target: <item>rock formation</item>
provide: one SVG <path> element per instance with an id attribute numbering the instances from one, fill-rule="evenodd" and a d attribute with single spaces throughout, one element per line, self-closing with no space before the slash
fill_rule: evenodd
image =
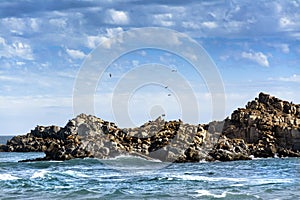
<path id="1" fill-rule="evenodd" d="M 28 134 L 20 136 L 15 136 L 4 145 L 0 146 L 0 151 L 19 152 L 45 152 L 45 157 L 36 160 L 67 160 L 75 158 L 95 157 L 103 159 L 117 156 L 123 154 L 130 154 L 140 156 L 149 159 L 157 159 L 170 162 L 198 162 L 204 159 L 209 161 L 213 161 L 217 160 L 221 161 L 244 160 L 250 159 L 254 157 L 273 157 L 300 156 L 300 131 L 299 127 L 300 123 L 300 105 L 296 105 L 285 101 L 280 100 L 267 94 L 260 93 L 258 98 L 248 103 L 245 108 L 240 108 L 236 110 L 231 114 L 231 118 L 227 118 L 222 122 L 212 122 L 208 124 L 204 124 L 192 125 L 184 123 L 180 120 L 169 121 L 165 121 L 160 117 L 154 121 L 150 121 L 137 128 L 118 128 L 114 123 L 103 120 L 94 116 L 82 114 L 71 120 L 67 123 L 65 127 L 51 126 L 48 127 L 38 126 Z"/>
<path id="2" fill-rule="evenodd" d="M 230 119 L 226 119 L 223 131 L 222 132 L 222 136 L 226 137 L 227 143 L 235 143 L 234 140 L 239 139 L 243 144 L 237 146 L 240 147 L 236 149 L 236 145 L 228 150 L 232 153 L 236 152 L 235 149 L 239 152 L 243 151 L 245 155 L 251 155 L 255 157 L 272 157 L 277 156 L 281 157 L 290 156 L 300 156 L 299 149 L 300 151 L 300 105 L 293 104 L 286 101 L 283 101 L 277 98 L 264 93 L 260 93 L 258 98 L 248 103 L 245 108 L 235 110 L 232 114 Z M 216 146 L 216 149 L 221 150 L 229 147 L 224 146 Z"/>

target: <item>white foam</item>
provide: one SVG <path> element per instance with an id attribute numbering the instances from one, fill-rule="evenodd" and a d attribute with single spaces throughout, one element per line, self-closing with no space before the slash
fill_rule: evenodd
<path id="1" fill-rule="evenodd" d="M 91 177 L 83 173 L 77 171 L 69 170 L 68 170 L 64 172 L 65 174 L 76 177 L 81 177 L 86 178 Z"/>
<path id="2" fill-rule="evenodd" d="M 161 160 L 150 158 L 152 159 L 148 159 L 145 157 L 140 156 L 136 155 L 118 155 L 118 156 L 111 158 L 105 159 L 108 160 L 122 160 L 126 159 L 127 160 L 131 159 L 136 160 L 141 160 L 149 162 L 157 162 L 161 163 L 162 162 Z"/>
<path id="3" fill-rule="evenodd" d="M 71 188 L 71 186 L 54 186 L 55 189 L 62 189 Z"/>
<path id="4" fill-rule="evenodd" d="M 226 196 L 226 191 L 221 194 L 214 194 L 207 190 L 198 190 L 194 191 L 197 192 L 197 196 L 196 194 L 197 197 L 204 196 L 210 196 L 216 198 L 225 198 Z"/>
<path id="5" fill-rule="evenodd" d="M 264 184 L 269 184 L 284 183 L 289 183 L 293 182 L 293 179 L 253 179 L 252 181 L 251 179 L 251 184 L 257 185 Z"/>
<path id="6" fill-rule="evenodd" d="M 236 187 L 241 187 L 245 185 L 243 184 L 233 184 L 229 186 Z"/>
<path id="7" fill-rule="evenodd" d="M 222 177 L 209 177 L 203 176 L 187 175 L 179 175 L 181 176 L 176 176 L 174 177 L 180 179 L 184 180 L 199 181 L 213 181 L 211 182 L 223 181 L 240 182 L 244 182 L 248 180 L 244 178 L 238 178 Z"/>
<path id="8" fill-rule="evenodd" d="M 31 179 L 40 178 L 44 178 L 48 171 L 46 170 L 37 170 L 39 171 L 35 172 L 34 173 L 31 177 Z"/>
<path id="9" fill-rule="evenodd" d="M 5 180 L 3 181 L 8 180 L 15 180 L 20 179 L 20 178 L 13 176 L 9 174 L 0 174 L 0 180 Z"/>

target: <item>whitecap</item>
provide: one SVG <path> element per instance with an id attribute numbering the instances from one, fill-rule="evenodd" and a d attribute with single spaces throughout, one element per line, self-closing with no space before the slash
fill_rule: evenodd
<path id="1" fill-rule="evenodd" d="M 258 185 L 270 184 L 285 183 L 289 183 L 293 182 L 293 179 L 255 179 L 251 181 L 251 184 Z"/>
<path id="2" fill-rule="evenodd" d="M 34 173 L 31 177 L 31 179 L 40 178 L 44 178 L 48 171 L 46 170 L 37 170 L 39 171 L 35 172 Z"/>
<path id="3" fill-rule="evenodd" d="M 54 186 L 55 189 L 62 189 L 71 188 L 71 186 L 63 186 L 59 185 L 61 186 Z"/>
<path id="4" fill-rule="evenodd" d="M 5 180 L 3 181 L 8 180 L 15 180 L 20 179 L 20 178 L 13 176 L 9 174 L 0 174 L 0 180 Z"/>
<path id="5" fill-rule="evenodd" d="M 214 198 L 225 198 L 226 196 L 226 191 L 221 194 L 214 194 L 207 190 L 198 190 L 194 191 L 197 192 L 197 196 L 196 194 L 197 197 L 204 196 L 210 196 Z"/>
<path id="6" fill-rule="evenodd" d="M 203 176 L 187 175 L 181 175 L 179 176 L 175 176 L 175 178 L 182 179 L 182 180 L 199 181 L 210 181 L 215 182 L 219 181 L 223 181 L 240 182 L 244 182 L 248 180 L 244 178 L 238 178 L 222 177 L 209 177 Z"/>
<path id="7" fill-rule="evenodd" d="M 86 178 L 91 177 L 87 175 L 78 171 L 68 170 L 64 172 L 65 174 L 75 177 L 79 177 Z"/>
<path id="8" fill-rule="evenodd" d="M 106 159 L 101 159 L 104 160 L 111 160 L 116 161 L 114 160 L 121 161 L 126 160 L 133 161 L 137 160 L 137 161 L 141 160 L 144 161 L 157 163 L 157 162 L 161 163 L 162 161 L 160 160 L 148 157 L 142 157 L 142 153 L 141 156 L 135 155 L 119 155 L 115 157 Z"/>
<path id="9" fill-rule="evenodd" d="M 241 187 L 245 185 L 243 184 L 233 184 L 229 186 L 233 187 Z"/>

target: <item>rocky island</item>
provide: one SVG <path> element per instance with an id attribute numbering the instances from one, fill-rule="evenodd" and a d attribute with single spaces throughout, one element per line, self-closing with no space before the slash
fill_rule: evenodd
<path id="1" fill-rule="evenodd" d="M 281 100 L 268 94 L 260 93 L 259 96 L 252 101 L 248 102 L 245 108 L 239 108 L 232 113 L 230 119 L 229 117 L 221 121 L 216 121 L 205 124 L 192 125 L 185 123 L 180 120 L 166 121 L 160 117 L 153 121 L 148 122 L 139 127 L 133 128 L 119 128 L 115 123 L 106 121 L 91 115 L 81 114 L 67 123 L 65 127 L 51 126 L 46 127 L 42 126 L 38 126 L 33 130 L 25 135 L 16 136 L 9 140 L 6 145 L 0 145 L 0 152 L 44 152 L 46 157 L 34 160 L 67 160 L 77 158 L 93 157 L 103 159 L 109 158 L 125 154 L 139 156 L 148 159 L 158 159 L 162 161 L 173 162 L 198 162 L 202 160 L 215 161 L 249 160 L 255 157 L 300 157 L 300 105 Z"/>

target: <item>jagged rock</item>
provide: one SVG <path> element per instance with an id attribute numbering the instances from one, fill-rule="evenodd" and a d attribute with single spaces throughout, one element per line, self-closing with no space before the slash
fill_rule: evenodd
<path id="1" fill-rule="evenodd" d="M 222 135 L 213 149 L 209 154 L 214 160 L 224 161 L 243 160 L 249 160 L 250 158 L 249 154 L 249 150 L 243 139 L 230 139 L 223 135 Z"/>
<path id="2" fill-rule="evenodd" d="M 240 108 L 234 111 L 230 117 L 221 122 L 211 122 L 207 124 L 192 125 L 183 123 L 181 120 L 171 121 L 165 121 L 160 117 L 153 121 L 148 122 L 139 127 L 119 129 L 115 123 L 103 120 L 94 116 L 81 114 L 67 123 L 65 127 L 51 126 L 46 127 L 42 126 L 38 126 L 28 134 L 20 136 L 15 136 L 4 145 L 0 145 L 0 151 L 12 151 L 21 152 L 38 151 L 45 152 L 45 158 L 36 160 L 66 160 L 75 158 L 94 157 L 103 159 L 113 157 L 122 154 L 127 154 L 138 155 L 148 159 L 159 159 L 163 161 L 174 162 L 198 162 L 203 159 L 211 161 L 218 160 L 222 161 L 243 160 L 249 159 L 253 156 L 258 157 L 270 157 L 277 156 L 281 157 L 290 156 L 300 156 L 300 105 L 293 104 L 279 99 L 261 92 L 255 100 L 248 102 L 245 108 Z"/>
<path id="3" fill-rule="evenodd" d="M 279 99 L 264 93 L 260 93 L 258 99 L 255 100 L 248 103 L 245 109 L 239 109 L 234 111 L 230 119 L 225 122 L 223 134 L 224 135 L 230 138 L 237 138 L 244 139 L 247 144 L 251 146 L 250 153 L 256 157 L 272 157 L 276 155 L 282 155 L 286 154 L 297 155 L 296 151 L 300 151 L 300 147 L 299 117 L 297 110 L 299 106 Z M 287 151 L 283 151 L 284 148 Z M 284 152 L 290 152 L 288 153 L 282 153 Z"/>

